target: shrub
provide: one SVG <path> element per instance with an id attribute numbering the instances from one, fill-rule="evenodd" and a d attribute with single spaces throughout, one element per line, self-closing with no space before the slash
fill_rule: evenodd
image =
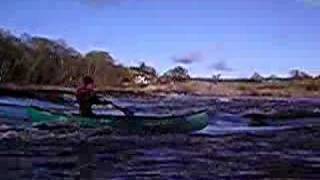
<path id="1" fill-rule="evenodd" d="M 246 85 L 239 85 L 238 88 L 238 90 L 242 91 L 246 91 L 251 89 Z"/>
<path id="2" fill-rule="evenodd" d="M 306 91 L 319 91 L 320 89 L 320 84 L 315 81 L 311 81 L 307 83 L 306 83 L 304 88 L 305 88 Z"/>

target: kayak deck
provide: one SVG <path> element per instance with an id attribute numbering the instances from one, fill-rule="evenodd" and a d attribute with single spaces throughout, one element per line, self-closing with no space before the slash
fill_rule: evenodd
<path id="1" fill-rule="evenodd" d="M 105 126 L 109 126 L 115 129 L 124 131 L 137 133 L 146 131 L 165 132 L 187 132 L 200 130 L 204 128 L 208 125 L 208 116 L 206 110 L 201 110 L 178 115 L 172 115 L 150 116 L 128 116 L 120 115 L 116 116 L 112 115 L 107 115 L 92 117 L 92 118 L 77 116 L 79 115 L 68 115 L 61 113 L 50 112 L 48 111 L 35 108 L 28 108 L 27 112 L 32 121 L 33 125 L 50 123 L 55 122 L 69 122 L 77 124 L 81 127 L 91 127 L 95 128 Z"/>

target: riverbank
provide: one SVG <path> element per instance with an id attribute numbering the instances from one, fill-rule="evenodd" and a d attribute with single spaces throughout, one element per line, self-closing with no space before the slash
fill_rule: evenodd
<path id="1" fill-rule="evenodd" d="M 291 96 L 275 96 L 276 92 L 272 95 L 268 96 L 260 95 L 249 95 L 245 93 L 242 94 L 233 90 L 236 88 L 227 88 L 236 85 L 235 83 L 223 84 L 224 83 L 210 84 L 211 90 L 204 92 L 199 89 L 205 89 L 203 82 L 184 82 L 184 84 L 175 84 L 174 88 L 163 88 L 170 85 L 156 86 L 151 86 L 143 88 L 113 88 L 97 89 L 98 93 L 104 95 L 108 98 L 119 99 L 131 99 L 136 106 L 131 108 L 138 110 L 153 112 L 166 111 L 191 108 L 196 107 L 204 107 L 208 109 L 210 113 L 226 113 L 240 115 L 247 118 L 272 119 L 300 118 L 303 117 L 320 117 L 320 97 L 317 90 L 312 94 L 308 94 L 301 96 L 297 93 Z M 25 86 L 20 86 L 12 84 L 2 84 L 0 87 L 0 96 L 5 96 L 27 98 L 32 98 L 68 105 L 76 102 L 74 95 L 76 89 L 56 86 L 39 86 L 35 85 Z M 194 89 L 198 89 L 195 93 L 190 90 L 186 92 L 186 88 L 180 88 L 190 83 L 202 83 L 202 85 L 194 85 Z M 147 110 L 139 108 L 139 105 L 144 103 L 151 104 L 158 104 Z M 258 84 L 244 84 L 258 90 Z M 178 89 L 184 89 L 184 92 Z"/>
<path id="2" fill-rule="evenodd" d="M 316 117 L 320 117 L 320 98 L 316 97 L 301 97 L 303 98 L 291 97 L 249 96 L 230 96 L 208 95 L 196 95 L 180 93 L 153 93 L 125 91 L 125 90 L 118 91 L 114 90 L 113 93 L 100 92 L 106 98 L 115 102 L 122 106 L 127 106 L 133 111 L 152 114 L 171 113 L 174 111 L 186 111 L 198 108 L 206 108 L 210 114 L 223 113 L 254 119 L 268 119 L 275 120 L 301 118 Z M 22 99 L 29 98 L 47 102 L 56 103 L 72 109 L 77 107 L 75 107 L 76 100 L 73 94 L 75 90 L 70 88 L 52 87 L 44 86 L 46 87 L 25 87 L 13 86 L 14 88 L 3 90 L 0 93 L 0 97 L 8 97 Z M 107 108 L 103 106 L 97 109 Z M 13 101 L 9 99 L 4 101 Z M 35 103 L 33 106 L 37 106 Z"/>
<path id="3" fill-rule="evenodd" d="M 161 84 L 153 84 L 146 86 L 130 86 L 108 87 L 98 88 L 97 91 L 101 93 L 117 96 L 127 95 L 144 96 L 161 96 L 171 94 L 182 94 L 202 96 L 213 96 L 234 97 L 245 96 L 256 97 L 301 98 L 320 98 L 320 79 L 307 79 L 305 80 L 276 81 L 264 82 L 241 82 L 237 81 L 223 82 L 214 82 L 195 80 L 189 80 L 181 82 L 173 82 Z M 8 84 L 0 84 L 0 95 L 6 93 L 20 95 L 18 94 L 37 93 L 42 92 L 55 93 L 74 94 L 76 88 L 72 87 L 57 86 L 35 85 L 21 85 L 6 83 Z"/>

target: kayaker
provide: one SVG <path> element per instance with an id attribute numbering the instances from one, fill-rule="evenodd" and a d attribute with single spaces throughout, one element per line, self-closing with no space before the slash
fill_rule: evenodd
<path id="1" fill-rule="evenodd" d="M 89 117 L 93 117 L 95 116 L 92 110 L 92 105 L 95 104 L 105 104 L 103 105 L 109 104 L 113 106 L 115 108 L 121 111 L 126 115 L 129 116 L 133 116 L 134 113 L 128 109 L 123 107 L 118 106 L 112 102 L 110 101 L 103 100 L 103 102 L 99 100 L 95 92 L 95 88 L 96 88 L 94 81 L 90 76 L 85 76 L 82 81 L 82 83 L 77 89 L 76 96 L 80 107 L 79 108 L 81 116 Z"/>
<path id="2" fill-rule="evenodd" d="M 79 108 L 81 116 L 91 117 L 95 115 L 93 113 L 92 110 L 92 105 L 95 104 L 99 103 L 99 101 L 95 93 L 95 84 L 93 79 L 89 76 L 85 76 L 82 80 L 82 84 L 77 88 L 76 96 L 79 104 Z"/>

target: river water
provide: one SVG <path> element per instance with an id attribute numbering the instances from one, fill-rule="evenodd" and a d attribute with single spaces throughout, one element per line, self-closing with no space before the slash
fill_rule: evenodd
<path id="1" fill-rule="evenodd" d="M 62 136 L 56 137 L 52 136 L 52 132 L 37 130 L 30 126 L 30 120 L 26 113 L 26 107 L 31 106 L 37 106 L 43 108 L 75 112 L 75 108 L 64 105 L 34 99 L 4 97 L 0 99 L 0 123 L 2 124 L 0 146 L 0 167 L 1 179 L 33 179 L 37 180 L 54 179 L 186 179 L 266 179 L 270 178 L 287 179 L 320 179 L 320 118 L 301 118 L 281 120 L 274 120 L 262 125 L 252 125 L 251 120 L 242 117 L 233 110 L 225 111 L 214 110 L 209 113 L 210 117 L 209 124 L 206 128 L 200 131 L 188 134 L 163 134 L 129 135 L 113 133 L 112 134 L 92 133 L 92 130 L 83 129 L 79 131 L 65 130 L 59 130 Z M 167 98 L 162 101 L 156 100 L 113 99 L 120 105 L 130 107 L 138 113 L 145 114 L 157 114 L 172 111 L 177 111 L 200 106 L 209 108 L 217 102 L 203 98 L 183 97 Z M 17 134 L 26 134 L 33 133 L 31 140 L 20 140 L 16 138 L 10 138 L 10 133 Z M 119 113 L 106 107 L 96 107 L 96 113 Z M 5 123 L 7 130 L 2 130 Z M 229 101 L 223 98 L 220 102 Z"/>

